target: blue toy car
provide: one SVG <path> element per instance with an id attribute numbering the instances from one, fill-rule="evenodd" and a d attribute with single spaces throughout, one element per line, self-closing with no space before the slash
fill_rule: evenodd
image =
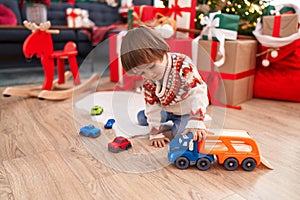
<path id="1" fill-rule="evenodd" d="M 94 125 L 90 124 L 90 125 L 82 127 L 81 129 L 80 127 L 80 131 L 79 134 L 83 136 L 88 137 L 96 138 L 96 137 L 100 136 L 101 132 L 100 129 L 94 127 Z"/>
<path id="2" fill-rule="evenodd" d="M 113 125 L 115 122 L 115 120 L 113 119 L 109 119 L 104 126 L 105 129 L 111 129 Z"/>

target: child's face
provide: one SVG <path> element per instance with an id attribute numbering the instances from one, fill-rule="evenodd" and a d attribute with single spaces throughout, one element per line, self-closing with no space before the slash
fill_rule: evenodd
<path id="1" fill-rule="evenodd" d="M 168 63 L 167 62 L 167 56 L 165 55 L 163 59 L 163 61 L 157 61 L 152 63 L 146 64 L 136 67 L 133 69 L 132 70 L 134 73 L 142 75 L 144 78 L 152 80 L 157 81 L 161 80 L 163 78 L 166 67 Z"/>

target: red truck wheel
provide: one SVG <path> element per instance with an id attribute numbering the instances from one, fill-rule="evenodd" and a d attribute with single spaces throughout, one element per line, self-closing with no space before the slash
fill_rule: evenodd
<path id="1" fill-rule="evenodd" d="M 185 157 L 180 157 L 175 160 L 175 164 L 178 169 L 185 169 L 189 167 L 189 160 Z"/>

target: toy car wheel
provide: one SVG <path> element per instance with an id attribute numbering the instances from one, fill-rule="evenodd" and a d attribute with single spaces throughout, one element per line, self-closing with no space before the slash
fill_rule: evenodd
<path id="1" fill-rule="evenodd" d="M 100 132 L 96 132 L 98 133 L 92 134 L 91 135 L 92 138 L 96 138 L 96 137 L 100 136 Z"/>
<path id="2" fill-rule="evenodd" d="M 185 157 L 181 157 L 177 158 L 175 162 L 175 166 L 179 169 L 184 169 L 188 168 L 189 164 L 189 160 Z"/>
<path id="3" fill-rule="evenodd" d="M 118 153 L 119 149 L 115 149 L 114 147 L 108 147 L 108 150 L 111 152 Z"/>
<path id="4" fill-rule="evenodd" d="M 247 158 L 243 160 L 242 164 L 242 168 L 246 171 L 251 171 L 255 169 L 256 165 L 256 161 L 252 158 Z"/>
<path id="5" fill-rule="evenodd" d="M 131 148 L 131 144 L 126 145 L 126 149 L 125 147 L 126 150 L 130 148 Z"/>
<path id="6" fill-rule="evenodd" d="M 211 165 L 211 163 L 209 159 L 207 158 L 200 158 L 199 160 L 198 158 L 196 165 L 198 169 L 204 171 L 209 169 Z"/>
<path id="7" fill-rule="evenodd" d="M 236 170 L 238 166 L 238 162 L 236 158 L 234 158 L 230 157 L 232 158 L 227 158 L 224 163 L 224 166 L 226 170 L 231 171 Z"/>
<path id="8" fill-rule="evenodd" d="M 86 135 L 84 132 L 80 131 L 79 134 L 83 136 L 87 136 Z"/>

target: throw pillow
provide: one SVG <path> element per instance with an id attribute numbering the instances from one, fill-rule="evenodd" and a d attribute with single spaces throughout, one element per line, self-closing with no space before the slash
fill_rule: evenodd
<path id="1" fill-rule="evenodd" d="M 10 9 L 5 6 L 0 4 L 0 25 L 17 25 L 17 20 L 16 16 Z"/>

